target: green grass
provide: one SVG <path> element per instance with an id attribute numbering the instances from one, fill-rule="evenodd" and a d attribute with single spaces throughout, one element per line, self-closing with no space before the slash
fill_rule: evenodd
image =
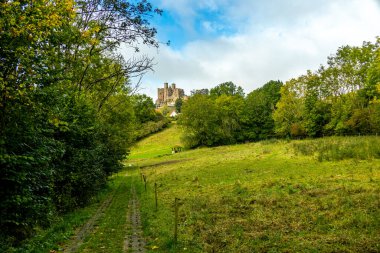
<path id="1" fill-rule="evenodd" d="M 10 249 L 9 252 L 39 252 L 60 251 L 74 233 L 75 229 L 81 226 L 93 215 L 104 200 L 112 195 L 113 199 L 84 241 L 78 252 L 122 252 L 126 232 L 127 213 L 131 184 L 135 186 L 140 199 L 143 226 L 150 252 L 380 252 L 380 161 L 377 153 L 380 137 L 332 137 L 314 140 L 294 141 L 271 141 L 211 148 L 201 148 L 171 155 L 171 147 L 180 144 L 178 132 L 179 128 L 174 124 L 166 130 L 143 140 L 133 149 L 132 157 L 126 164 L 137 164 L 141 167 L 140 172 L 147 176 L 147 191 L 145 192 L 139 172 L 133 165 L 110 178 L 109 186 L 92 205 L 60 218 L 52 228 L 40 232 L 18 249 Z M 178 243 L 173 241 L 174 221 L 174 198 L 180 198 L 178 230 Z M 155 210 L 154 193 L 154 183 L 158 184 L 158 211 Z"/>
<path id="2" fill-rule="evenodd" d="M 114 176 L 114 183 L 116 187 L 115 193 L 112 201 L 110 205 L 106 210 L 92 232 L 87 238 L 80 248 L 78 252 L 101 252 L 112 253 L 123 252 L 123 247 L 126 234 L 128 204 L 131 194 L 131 187 L 132 183 L 137 185 L 137 191 L 141 190 L 141 186 L 135 182 L 139 178 L 136 168 L 132 168 L 123 171 Z"/>
<path id="3" fill-rule="evenodd" d="M 146 148 L 142 143 L 133 151 L 146 157 L 129 161 L 140 165 L 148 180 L 148 193 L 141 192 L 142 215 L 145 233 L 149 239 L 151 248 L 157 248 L 151 252 L 380 252 L 380 160 L 374 156 L 368 156 L 369 159 L 352 159 L 348 156 L 330 155 L 331 159 L 318 159 L 314 152 L 304 156 L 297 146 L 310 141 L 275 141 L 210 148 L 202 148 L 166 156 L 157 157 L 154 151 L 150 157 L 150 146 L 163 144 L 153 144 L 160 139 L 153 136 L 143 141 L 150 144 Z M 379 142 L 379 137 L 348 137 L 341 139 L 318 139 L 327 142 L 340 141 L 339 153 L 345 153 L 343 145 L 352 151 L 363 153 L 364 144 L 369 145 Z M 178 244 L 173 243 L 174 213 L 173 202 L 176 197 L 181 199 Z M 158 185 L 159 207 L 155 212 L 153 186 L 156 181 Z M 161 136 L 173 136 L 164 130 Z M 309 145 L 317 146 L 322 144 L 313 143 Z M 324 148 L 329 152 L 333 149 Z M 358 142 L 363 144 L 354 145 Z"/>
<path id="4" fill-rule="evenodd" d="M 161 156 L 170 155 L 172 151 L 172 147 L 181 143 L 180 140 L 180 131 L 178 126 L 173 122 L 169 124 L 167 129 L 158 133 L 148 137 L 139 142 L 131 149 L 131 154 L 128 159 L 132 159 L 136 162 L 137 159 L 144 159 L 157 157 Z"/>
<path id="5" fill-rule="evenodd" d="M 44 230 L 42 229 L 36 232 L 36 235 L 32 238 L 28 240 L 23 242 L 19 247 L 15 248 L 8 248 L 5 252 L 43 252 L 58 251 L 62 249 L 64 244 L 68 241 L 75 232 L 77 228 L 82 226 L 96 211 L 100 205 L 104 200 L 113 190 L 114 185 L 110 183 L 110 187 L 99 193 L 93 201 L 93 203 L 83 208 L 78 209 L 61 217 L 57 217 L 53 225 L 48 229 Z"/>

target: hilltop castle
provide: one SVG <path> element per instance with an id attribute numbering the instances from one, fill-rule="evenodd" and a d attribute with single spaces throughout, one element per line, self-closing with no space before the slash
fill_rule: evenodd
<path id="1" fill-rule="evenodd" d="M 156 101 L 156 105 L 157 107 L 161 107 L 165 105 L 171 106 L 175 106 L 175 101 L 180 98 L 184 98 L 185 96 L 184 90 L 179 88 L 176 88 L 176 84 L 172 83 L 170 87 L 169 87 L 168 83 L 164 83 L 164 88 L 158 88 L 158 98 Z"/>

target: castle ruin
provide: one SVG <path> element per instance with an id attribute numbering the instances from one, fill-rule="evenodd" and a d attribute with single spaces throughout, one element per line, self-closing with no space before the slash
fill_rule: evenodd
<path id="1" fill-rule="evenodd" d="M 176 88 L 176 84 L 172 83 L 169 87 L 168 83 L 164 83 L 164 88 L 158 88 L 158 98 L 156 101 L 156 105 L 157 107 L 161 107 L 165 105 L 171 106 L 175 106 L 175 101 L 180 98 L 184 98 L 185 96 L 184 90 L 179 88 Z"/>

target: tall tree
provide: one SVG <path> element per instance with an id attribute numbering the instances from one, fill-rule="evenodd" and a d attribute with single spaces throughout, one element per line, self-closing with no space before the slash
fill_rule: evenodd
<path id="1" fill-rule="evenodd" d="M 215 97 L 217 97 L 223 95 L 232 96 L 236 95 L 239 96 L 244 97 L 244 91 L 242 87 L 241 86 L 237 86 L 232 82 L 226 82 L 218 85 L 210 90 L 210 96 Z"/>
<path id="2" fill-rule="evenodd" d="M 219 130 L 216 134 L 220 135 L 219 139 L 219 143 L 213 144 L 229 144 L 236 143 L 244 140 L 244 136 L 242 130 L 242 122 L 246 116 L 244 108 L 245 106 L 244 102 L 244 98 L 240 96 L 233 96 L 221 95 L 215 99 L 215 103 L 217 108 L 217 115 L 219 123 Z"/>
<path id="3" fill-rule="evenodd" d="M 36 226 L 47 226 L 52 220 L 55 213 L 66 211 L 86 203 L 95 192 L 103 186 L 109 174 L 121 168 L 121 161 L 127 153 L 127 147 L 133 139 L 134 112 L 129 97 L 130 90 L 129 83 L 130 77 L 142 75 L 152 67 L 152 60 L 146 57 L 125 60 L 116 48 L 123 43 L 138 50 L 139 42 L 158 47 L 158 43 L 155 38 L 156 30 L 147 22 L 151 15 L 162 13 L 146 1 L 131 2 L 122 0 L 102 1 L 97 0 L 81 1 L 64 0 L 60 1 L 39 0 L 37 1 L 0 1 L 0 115 L 0 193 L 1 197 L 0 210 L 0 239 L 9 236 L 21 239 L 31 234 Z"/>
<path id="4" fill-rule="evenodd" d="M 270 81 L 262 87 L 253 91 L 247 95 L 246 102 L 246 111 L 247 119 L 244 123 L 244 131 L 247 139 L 252 140 L 258 140 L 273 137 L 274 135 L 274 122 L 272 116 L 272 114 L 275 109 L 275 107 L 280 98 L 280 90 L 283 85 L 281 81 Z"/>
<path id="5" fill-rule="evenodd" d="M 273 118 L 275 123 L 275 132 L 280 136 L 285 137 L 289 137 L 291 136 L 296 137 L 305 135 L 305 130 L 302 125 L 303 114 L 304 108 L 304 99 L 303 95 L 305 92 L 305 88 L 303 83 L 298 79 L 292 79 L 286 82 L 284 86 L 281 87 L 281 98 L 277 104 L 276 109 L 273 114 Z"/>
<path id="6" fill-rule="evenodd" d="M 191 90 L 191 96 L 198 94 L 207 95 L 209 95 L 209 89 L 193 89 L 195 90 Z"/>
<path id="7" fill-rule="evenodd" d="M 137 94 L 132 96 L 132 98 L 133 106 L 136 118 L 139 123 L 145 123 L 149 121 L 153 121 L 156 119 L 155 106 L 152 98 L 144 94 Z"/>
<path id="8" fill-rule="evenodd" d="M 175 103 L 176 112 L 179 113 L 181 113 L 183 102 L 182 98 L 178 98 Z"/>
<path id="9" fill-rule="evenodd" d="M 179 120 L 179 124 L 183 126 L 186 134 L 183 137 L 186 146 L 190 147 L 205 146 L 211 146 L 216 144 L 219 140 L 219 135 L 215 133 L 219 131 L 220 126 L 218 121 L 217 108 L 213 100 L 207 96 L 198 94 L 191 97 L 184 104 L 182 108 L 182 114 Z"/>

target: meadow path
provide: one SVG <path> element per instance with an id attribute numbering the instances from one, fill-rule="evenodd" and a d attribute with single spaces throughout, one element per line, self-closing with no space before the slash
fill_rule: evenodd
<path id="1" fill-rule="evenodd" d="M 117 180 L 119 182 L 97 209 L 92 216 L 84 225 L 77 229 L 74 235 L 66 245 L 61 252 L 67 253 L 82 252 L 146 252 L 146 241 L 143 235 L 141 223 L 140 206 L 137 192 L 134 184 L 136 183 L 134 172 L 130 171 L 127 173 L 120 173 Z"/>
<path id="2" fill-rule="evenodd" d="M 127 236 L 124 244 L 124 248 L 125 252 L 146 252 L 145 248 L 146 244 L 145 238 L 143 236 L 142 228 L 141 224 L 140 213 L 139 203 L 134 185 L 132 183 L 131 188 L 131 198 L 129 202 L 129 206 L 127 216 Z"/>
<path id="3" fill-rule="evenodd" d="M 80 247 L 83 243 L 86 237 L 93 231 L 96 224 L 101 218 L 104 214 L 106 210 L 110 205 L 115 195 L 116 191 L 113 191 L 100 206 L 95 213 L 76 233 L 72 238 L 63 251 L 65 253 L 70 253 L 77 252 Z"/>

